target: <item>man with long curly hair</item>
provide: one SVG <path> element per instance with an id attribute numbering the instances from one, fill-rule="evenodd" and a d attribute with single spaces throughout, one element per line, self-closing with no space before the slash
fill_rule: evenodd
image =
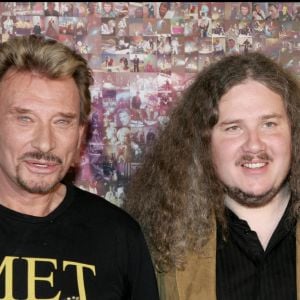
<path id="1" fill-rule="evenodd" d="M 203 69 L 194 82 L 184 93 L 182 99 L 171 113 L 170 120 L 151 150 L 147 154 L 143 165 L 137 172 L 128 189 L 125 207 L 141 224 L 147 238 L 157 270 L 161 299 L 165 300 L 266 299 L 296 299 L 297 287 L 300 294 L 299 278 L 300 230 L 299 219 L 300 173 L 300 90 L 296 80 L 274 61 L 259 53 L 228 56 Z"/>

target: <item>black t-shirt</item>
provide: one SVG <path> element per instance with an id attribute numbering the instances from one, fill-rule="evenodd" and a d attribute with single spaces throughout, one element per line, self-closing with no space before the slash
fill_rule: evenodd
<path id="1" fill-rule="evenodd" d="M 159 300 L 158 295 L 155 275 L 143 235 L 138 224 L 124 211 L 101 198 L 72 186 L 68 186 L 66 197 L 57 209 L 45 217 L 35 217 L 22 214 L 0 206 L 0 299 L 36 299 L 115 300 L 122 299 L 141 300 Z"/>

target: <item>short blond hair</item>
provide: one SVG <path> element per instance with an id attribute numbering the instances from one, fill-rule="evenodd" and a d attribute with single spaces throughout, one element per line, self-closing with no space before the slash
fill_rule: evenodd
<path id="1" fill-rule="evenodd" d="M 82 56 L 58 41 L 34 35 L 24 36 L 12 37 L 6 42 L 0 45 L 0 81 L 9 69 L 14 69 L 17 71 L 25 71 L 36 72 L 41 75 L 51 79 L 57 79 L 67 77 L 72 77 L 77 85 L 80 97 L 80 121 L 82 125 L 87 122 L 91 107 L 91 97 L 89 88 L 93 83 L 92 71 L 88 66 L 87 62 Z"/>

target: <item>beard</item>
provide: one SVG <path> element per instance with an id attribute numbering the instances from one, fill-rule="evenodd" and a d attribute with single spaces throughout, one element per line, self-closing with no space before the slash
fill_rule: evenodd
<path id="1" fill-rule="evenodd" d="M 224 182 L 221 182 L 224 191 L 230 198 L 234 200 L 238 203 L 244 206 L 251 207 L 261 207 L 269 203 L 283 188 L 286 184 L 288 180 L 287 174 L 286 176 L 279 185 L 271 188 L 265 192 L 258 195 L 250 192 L 245 192 L 238 188 L 226 185 Z M 247 163 L 251 163 L 254 158 L 254 155 L 243 155 L 236 163 L 237 166 Z M 266 162 L 272 162 L 274 159 L 265 152 L 255 156 Z"/>
<path id="2" fill-rule="evenodd" d="M 39 194 L 47 194 L 53 191 L 63 178 L 64 174 L 59 173 L 56 177 L 51 180 L 46 180 L 41 177 L 35 180 L 29 178 L 25 178 L 22 173 L 20 165 L 18 165 L 16 171 L 16 180 L 19 185 L 25 190 L 30 193 Z M 28 152 L 21 157 L 21 159 L 31 158 L 39 160 L 43 159 L 44 161 L 55 162 L 62 165 L 62 161 L 59 157 L 52 154 L 40 152 Z"/>
<path id="3" fill-rule="evenodd" d="M 286 181 L 286 180 L 278 187 L 274 187 L 264 193 L 257 195 L 250 193 L 245 192 L 240 189 L 236 187 L 233 187 L 227 186 L 223 184 L 224 190 L 227 195 L 238 203 L 244 206 L 251 207 L 261 207 L 267 204 L 280 192 Z"/>
<path id="4" fill-rule="evenodd" d="M 20 175 L 22 174 L 17 174 L 16 179 L 17 183 L 25 190 L 30 193 L 37 194 L 42 194 L 44 195 L 50 193 L 55 190 L 56 187 L 60 182 L 63 178 L 63 176 L 59 177 L 51 182 L 46 182 L 41 180 L 38 182 L 36 182 L 32 180 L 26 180 Z"/>

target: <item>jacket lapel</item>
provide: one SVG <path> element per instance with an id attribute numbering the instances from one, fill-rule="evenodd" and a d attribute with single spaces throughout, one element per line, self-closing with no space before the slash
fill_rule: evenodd
<path id="1" fill-rule="evenodd" d="M 211 234 L 208 241 L 201 251 L 201 253 L 196 255 L 191 253 L 188 256 L 187 263 L 185 271 L 176 271 L 176 280 L 178 289 L 179 299 L 186 300 L 199 300 L 203 299 L 216 300 L 216 229 Z"/>
<path id="2" fill-rule="evenodd" d="M 172 270 L 166 273 L 161 273 L 157 272 L 157 277 L 160 296 L 160 300 L 216 300 L 216 227 L 214 223 L 214 229 L 210 235 L 207 242 L 199 254 L 195 254 L 191 252 L 187 255 L 187 263 L 184 271 Z"/>

